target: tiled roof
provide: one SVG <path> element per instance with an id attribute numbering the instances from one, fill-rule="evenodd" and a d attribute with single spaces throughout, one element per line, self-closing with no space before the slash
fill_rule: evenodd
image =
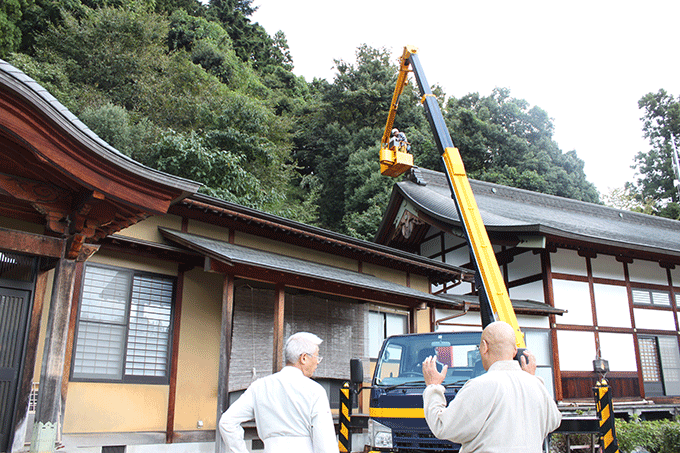
<path id="1" fill-rule="evenodd" d="M 518 234 L 541 234 L 663 254 L 680 255 L 680 222 L 672 220 L 560 197 L 470 179 L 471 186 L 486 228 L 490 232 L 510 232 Z M 432 217 L 449 224 L 459 224 L 460 220 L 451 196 L 448 183 L 443 173 L 424 169 L 415 169 L 412 177 L 397 184 L 397 190 L 407 199 Z"/>

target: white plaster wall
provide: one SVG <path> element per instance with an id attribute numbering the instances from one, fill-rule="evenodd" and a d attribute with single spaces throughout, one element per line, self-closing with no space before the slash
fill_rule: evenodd
<path id="1" fill-rule="evenodd" d="M 427 257 L 431 257 L 436 254 L 441 252 L 440 236 L 436 236 L 421 244 L 420 249 L 420 255 Z M 441 257 L 438 257 L 437 260 L 441 262 Z"/>
<path id="2" fill-rule="evenodd" d="M 553 287 L 554 301 L 555 307 L 562 309 L 567 310 L 565 314 L 556 318 L 557 324 L 593 325 L 592 308 L 591 308 L 589 288 L 587 282 L 580 282 L 554 279 L 552 283 Z"/>
<path id="3" fill-rule="evenodd" d="M 548 329 L 550 325 L 549 320 L 547 316 L 537 316 L 521 315 L 517 315 L 517 320 L 519 325 L 521 329 L 530 328 L 537 329 Z"/>
<path id="4" fill-rule="evenodd" d="M 527 251 L 515 256 L 512 262 L 507 265 L 508 271 L 508 280 L 511 281 L 521 278 L 534 275 L 541 273 L 541 262 L 540 255 L 535 254 L 531 251 Z"/>
<path id="5" fill-rule="evenodd" d="M 542 378 L 546 387 L 552 396 L 554 396 L 553 376 L 552 365 L 552 355 L 549 331 L 545 330 L 525 330 L 525 339 L 527 347 L 536 357 L 538 367 L 535 373 Z"/>
<path id="6" fill-rule="evenodd" d="M 595 301 L 598 325 L 610 327 L 632 327 L 627 291 L 626 287 L 600 284 L 594 284 Z"/>
<path id="7" fill-rule="evenodd" d="M 441 325 L 436 327 L 436 331 L 452 332 L 481 331 L 481 319 L 478 311 L 474 311 L 448 321 L 446 322 L 457 324 L 453 326 L 447 325 Z M 435 320 L 437 320 L 454 315 L 463 313 L 462 310 L 449 310 L 435 309 Z"/>
<path id="8" fill-rule="evenodd" d="M 525 299 L 541 302 L 545 302 L 544 298 L 543 285 L 543 281 L 538 281 L 516 287 L 509 288 L 509 294 L 512 299 L 516 299 L 520 300 Z"/>
<path id="9" fill-rule="evenodd" d="M 591 259 L 591 265 L 593 277 L 598 278 L 605 278 L 625 281 L 624 268 L 623 263 L 616 261 L 615 257 L 607 255 L 603 255 L 599 254 L 595 259 Z"/>
<path id="10" fill-rule="evenodd" d="M 670 273 L 671 273 L 672 282 L 673 286 L 678 287 L 680 287 L 680 266 L 676 266 L 675 269 L 671 269 Z"/>
<path id="11" fill-rule="evenodd" d="M 564 371 L 592 371 L 592 360 L 594 360 L 596 355 L 594 335 L 594 332 L 572 331 L 557 331 L 557 336 L 560 365 L 560 369 Z"/>
<path id="12" fill-rule="evenodd" d="M 609 362 L 610 371 L 637 371 L 637 366 L 635 352 L 635 346 L 633 334 L 600 332 L 599 334 L 600 344 L 600 351 L 601 357 Z"/>
<path id="13" fill-rule="evenodd" d="M 470 262 L 470 256 L 469 251 L 467 247 L 462 247 L 446 253 L 446 257 L 445 262 L 451 264 L 459 266 Z"/>
<path id="14" fill-rule="evenodd" d="M 641 329 L 666 330 L 674 331 L 676 327 L 674 322 L 675 318 L 671 311 L 652 310 L 639 308 L 634 308 L 634 315 L 636 328 Z"/>
<path id="15" fill-rule="evenodd" d="M 635 260 L 634 262 L 628 265 L 630 278 L 631 282 L 654 283 L 664 285 L 668 284 L 666 273 L 666 269 L 659 266 L 657 262 L 639 260 Z"/>
<path id="16" fill-rule="evenodd" d="M 445 234 L 445 248 L 447 249 L 456 246 L 466 241 L 463 237 L 461 237 L 450 234 Z"/>
<path id="17" fill-rule="evenodd" d="M 575 251 L 563 249 L 558 249 L 557 253 L 551 253 L 550 256 L 551 271 L 555 273 L 562 273 L 574 275 L 587 276 L 586 260 Z"/>
<path id="18" fill-rule="evenodd" d="M 447 321 L 457 326 L 449 326 L 447 325 L 439 326 L 438 331 L 468 331 L 472 330 L 476 331 L 481 330 L 481 318 L 478 311 L 468 312 L 466 315 Z M 517 320 L 521 329 L 529 328 L 536 329 L 549 329 L 549 321 L 547 316 L 518 315 Z M 435 319 L 439 319 L 461 313 L 463 311 L 437 309 L 435 312 Z"/>

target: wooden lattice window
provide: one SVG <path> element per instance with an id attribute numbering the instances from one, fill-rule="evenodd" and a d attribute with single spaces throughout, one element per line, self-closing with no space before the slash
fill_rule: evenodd
<path id="1" fill-rule="evenodd" d="M 640 338 L 639 341 L 643 380 L 646 382 L 657 382 L 661 381 L 661 371 L 659 361 L 658 349 L 655 338 Z"/>

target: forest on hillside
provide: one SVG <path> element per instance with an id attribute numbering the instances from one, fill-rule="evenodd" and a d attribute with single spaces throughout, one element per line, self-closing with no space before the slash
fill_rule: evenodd
<path id="1" fill-rule="evenodd" d="M 307 81 L 293 73 L 294 66 L 283 30 L 272 36 L 250 18 L 254 11 L 252 0 L 212 0 L 204 4 L 196 0 L 5 0 L 0 8 L 0 56 L 36 80 L 90 128 L 119 151 L 148 166 L 202 183 L 202 192 L 226 200 L 371 241 L 380 221 L 395 180 L 379 175 L 378 149 L 397 75 L 397 57 L 386 50 L 362 46 L 356 50 L 356 61 L 335 61 L 335 79 Z M 498 88 L 486 96 L 474 92 L 456 100 L 437 86 L 433 87 L 455 144 L 460 149 L 469 177 L 588 202 L 601 202 L 596 188 L 584 177 L 584 164 L 574 151 L 563 152 L 553 138 L 553 124 L 547 112 L 523 99 L 512 98 L 510 89 Z M 410 84 L 402 97 L 394 126 L 407 133 L 418 166 L 441 171 L 440 159 L 415 89 Z"/>

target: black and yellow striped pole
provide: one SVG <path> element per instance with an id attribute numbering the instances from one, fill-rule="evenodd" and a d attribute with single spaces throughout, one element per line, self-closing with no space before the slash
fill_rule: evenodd
<path id="1" fill-rule="evenodd" d="M 339 431 L 339 451 L 342 453 L 347 453 L 351 452 L 351 442 L 350 423 L 351 411 L 350 390 L 349 383 L 345 382 L 340 390 L 340 405 L 339 422 L 340 426 Z"/>
<path id="2" fill-rule="evenodd" d="M 597 411 L 600 425 L 600 439 L 601 439 L 604 453 L 619 453 L 618 443 L 616 438 L 615 429 L 615 419 L 613 411 L 613 407 L 610 387 L 603 377 L 602 380 L 597 382 L 595 387 L 593 388 L 595 395 Z"/>

